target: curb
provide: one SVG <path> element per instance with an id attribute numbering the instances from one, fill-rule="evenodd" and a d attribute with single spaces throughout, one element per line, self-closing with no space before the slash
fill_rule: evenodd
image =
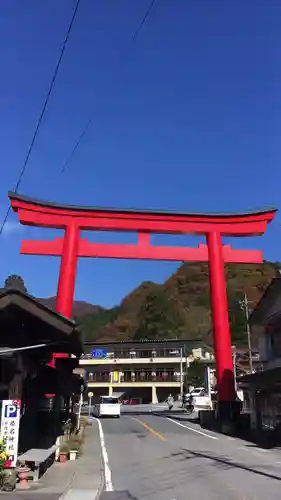
<path id="1" fill-rule="evenodd" d="M 102 494 L 104 493 L 105 489 L 105 478 L 104 469 L 101 469 L 101 480 L 99 488 L 95 498 L 95 500 L 99 500 Z"/>

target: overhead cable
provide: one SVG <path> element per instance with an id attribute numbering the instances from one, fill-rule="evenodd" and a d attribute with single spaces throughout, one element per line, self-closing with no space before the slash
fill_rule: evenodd
<path id="1" fill-rule="evenodd" d="M 37 136 L 47 109 L 48 104 L 52 93 L 55 86 L 58 74 L 63 58 L 69 39 L 70 35 L 72 31 L 79 7 L 81 0 L 77 0 L 68 26 L 66 34 L 60 53 L 58 60 L 56 64 L 46 97 L 35 128 L 24 162 L 19 174 L 18 179 L 15 186 L 14 191 L 17 192 L 19 188 L 26 170 Z M 5 225 L 8 219 L 11 208 L 10 204 L 1 225 L 0 230 L 0 236 L 2 235 Z"/>
<path id="2" fill-rule="evenodd" d="M 84 126 L 76 143 L 70 154 L 66 160 L 62 168 L 61 169 L 61 173 L 64 173 L 75 154 L 78 148 L 86 134 L 93 122 L 93 118 L 89 118 Z M 133 45 L 135 43 L 144 25 L 148 18 L 153 7 L 157 0 L 151 0 L 149 5 L 145 13 L 133 34 L 131 38 L 130 37 L 130 41 Z M 115 74 L 119 69 L 124 61 L 123 57 L 122 60 L 117 66 L 114 70 L 109 82 L 114 81 Z"/>

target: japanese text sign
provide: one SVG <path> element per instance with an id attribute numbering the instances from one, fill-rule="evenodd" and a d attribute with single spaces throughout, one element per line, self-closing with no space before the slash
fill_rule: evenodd
<path id="1" fill-rule="evenodd" d="M 3 400 L 2 403 L 1 430 L 1 435 L 5 444 L 6 451 L 9 455 L 9 467 L 14 467 L 16 466 L 18 451 L 19 428 L 20 422 L 20 400 Z"/>

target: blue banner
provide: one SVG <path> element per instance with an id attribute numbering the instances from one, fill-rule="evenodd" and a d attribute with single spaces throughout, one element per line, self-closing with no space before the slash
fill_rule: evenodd
<path id="1" fill-rule="evenodd" d="M 93 358 L 103 359 L 107 357 L 107 351 L 104 349 L 97 349 L 95 348 L 93 349 L 91 354 Z"/>

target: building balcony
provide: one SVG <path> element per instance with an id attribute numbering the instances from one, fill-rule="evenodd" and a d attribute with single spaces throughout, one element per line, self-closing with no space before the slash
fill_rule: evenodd
<path id="1" fill-rule="evenodd" d="M 141 359 L 146 358 L 177 358 L 181 358 L 181 351 L 178 349 L 163 349 L 155 350 L 157 349 L 145 350 L 136 350 L 130 349 L 132 350 L 116 350 L 113 352 L 108 352 L 105 359 L 109 360 L 118 359 L 127 359 L 132 360 L 137 358 Z M 92 353 L 86 353 L 82 355 L 81 359 L 97 359 L 93 358 Z"/>
<path id="2" fill-rule="evenodd" d="M 166 376 L 156 375 L 157 376 L 149 375 L 144 375 L 142 376 L 139 374 L 134 375 L 136 376 L 132 376 L 124 374 L 123 378 L 121 375 L 120 380 L 120 381 L 125 382 L 133 382 L 131 383 L 138 382 L 180 382 L 180 378 L 179 376 L 175 376 L 171 374 L 167 374 Z"/>
<path id="3" fill-rule="evenodd" d="M 79 361 L 79 366 L 89 366 L 93 365 L 98 366 L 115 366 L 121 365 L 128 366 L 132 365 L 136 366 L 153 365 L 151 364 L 159 365 L 163 365 L 167 364 L 172 365 L 180 365 L 180 358 L 163 358 L 159 357 L 151 358 L 141 358 L 135 357 L 137 358 L 106 358 L 102 359 L 90 358 L 81 358 Z M 185 361 L 183 359 L 183 364 Z"/>
<path id="4" fill-rule="evenodd" d="M 92 388 L 92 389 L 96 388 L 105 387 L 131 388 L 137 387 L 140 388 L 146 388 L 155 386 L 156 387 L 163 387 L 161 388 L 169 387 L 173 388 L 174 387 L 180 388 L 180 382 L 170 381 L 142 381 L 138 380 L 140 381 L 128 382 L 121 381 L 111 382 L 88 382 L 88 388 Z"/>
<path id="5" fill-rule="evenodd" d="M 109 374 L 89 374 L 83 379 L 87 382 L 95 382 L 110 383 L 111 381 L 111 375 Z"/>
<path id="6" fill-rule="evenodd" d="M 89 386 L 93 384 L 114 384 L 112 385 L 121 384 L 125 385 L 129 384 L 131 385 L 138 384 L 168 384 L 166 383 L 180 384 L 180 374 L 166 373 L 153 375 L 148 373 L 143 374 L 139 373 L 134 374 L 125 372 L 124 374 L 119 373 L 116 375 L 108 373 L 104 374 L 98 373 L 89 374 L 85 376 L 85 380 Z"/>
<path id="7" fill-rule="evenodd" d="M 129 365 L 141 366 L 146 365 L 179 365 L 182 359 L 183 364 L 187 362 L 191 363 L 195 359 L 202 362 L 211 363 L 215 360 L 213 355 L 207 355 L 207 353 L 202 357 L 195 356 L 184 357 L 168 355 L 163 352 L 156 355 L 158 356 L 150 356 L 147 353 L 147 357 L 139 356 L 133 356 L 117 357 L 115 353 L 112 355 L 108 354 L 106 358 L 99 358 L 93 357 L 89 354 L 85 354 L 80 358 L 79 362 L 79 366 L 89 366 L 94 365 L 98 366 Z"/>

